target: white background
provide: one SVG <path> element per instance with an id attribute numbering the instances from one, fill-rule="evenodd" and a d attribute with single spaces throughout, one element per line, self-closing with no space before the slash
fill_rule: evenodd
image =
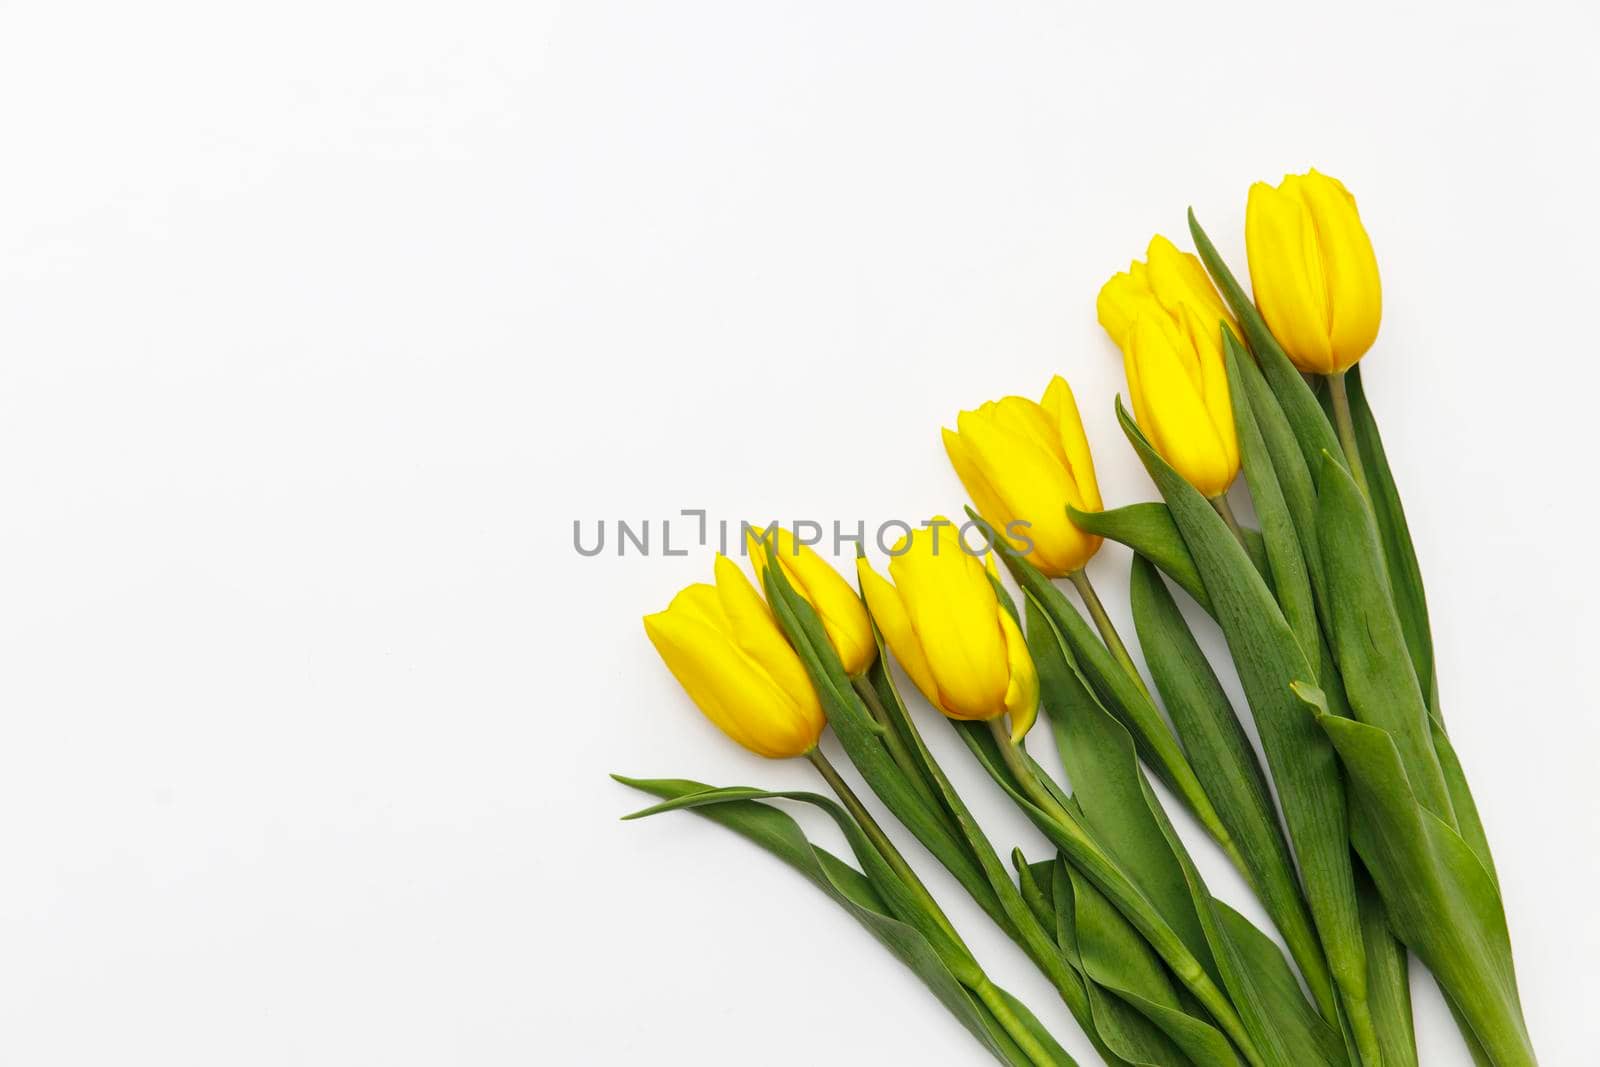
<path id="1" fill-rule="evenodd" d="M 804 788 L 810 768 L 748 757 L 700 719 L 651 652 L 638 619 L 711 570 L 709 555 L 659 556 L 660 520 L 695 507 L 718 519 L 917 520 L 963 502 L 937 440 L 958 409 L 1067 374 L 1083 406 L 1108 505 L 1153 495 L 1111 418 L 1121 363 L 1093 320 L 1097 287 L 1194 205 L 1238 268 L 1247 185 L 1316 164 L 1354 189 L 1380 256 L 1387 302 L 1381 337 L 1364 365 L 1429 579 L 1444 705 L 1497 852 L 1530 1027 L 1546 1064 L 1587 1063 L 1599 1038 L 1595 649 L 1594 513 L 1597 31 L 1592 6 L 985 3 L 324 3 L 4 3 L 0 19 L 0 1062 L 10 1065 L 850 1064 L 983 1062 L 976 1045 L 887 954 L 795 874 L 723 830 L 687 814 L 620 824 L 642 801 L 607 771 Z M 1041 979 L 919 850 L 910 851 L 986 964 L 1089 1063 L 1094 1055 Z M 926 730 L 997 843 L 1044 850 L 929 713 Z M 578 557 L 573 520 L 653 520 L 656 555 Z M 1414 975 L 1424 1063 L 1467 1063 L 1430 979 Z M 1109 545 L 1091 571 L 1126 626 L 1126 553 Z M 1218 893 L 1248 907 L 1241 884 L 1197 834 L 1187 834 Z"/>

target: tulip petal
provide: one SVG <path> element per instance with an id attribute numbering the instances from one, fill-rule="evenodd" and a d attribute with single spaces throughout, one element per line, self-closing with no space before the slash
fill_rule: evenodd
<path id="1" fill-rule="evenodd" d="M 1040 405 L 1052 419 L 1081 502 L 1073 505 L 1080 510 L 1101 510 L 1103 506 L 1097 482 L 1094 463 L 1075 398 L 1068 382 L 1060 374 L 1052 377 Z"/>
<path id="2" fill-rule="evenodd" d="M 995 408 L 993 418 L 969 411 L 960 417 L 961 436 L 974 462 L 1002 502 L 1001 511 L 1029 523 L 1029 539 L 1033 541 L 1032 559 L 1046 573 L 1059 577 L 1080 566 L 1086 557 L 1087 536 L 1070 523 L 1066 513 L 1068 503 L 1081 507 L 1081 497 L 1070 477 L 1059 438 L 1042 408 L 1020 398 L 1015 398 L 1025 409 L 1003 403 Z"/>
<path id="3" fill-rule="evenodd" d="M 1142 314 L 1131 333 L 1127 359 L 1131 384 L 1137 380 L 1136 417 L 1146 419 L 1139 424 L 1169 463 L 1205 496 L 1212 497 L 1226 490 L 1236 475 L 1237 443 L 1231 452 L 1223 444 L 1202 397 L 1197 358 L 1179 332 L 1162 314 Z"/>
<path id="4" fill-rule="evenodd" d="M 825 723 L 819 707 L 812 713 L 773 686 L 770 676 L 732 643 L 727 634 L 706 623 L 702 617 L 670 608 L 644 619 L 645 631 L 670 670 L 702 713 L 730 738 L 756 754 L 771 758 L 785 758 L 800 755 L 814 747 Z"/>
<path id="5" fill-rule="evenodd" d="M 876 648 L 866 607 L 856 592 L 830 564 L 808 546 L 799 542 L 789 531 L 778 528 L 776 551 L 785 575 L 817 613 L 831 644 L 839 656 L 847 674 L 854 677 L 866 670 L 876 657 Z"/>
<path id="6" fill-rule="evenodd" d="M 981 563 L 959 546 L 956 527 L 940 515 L 909 539 L 906 553 L 892 559 L 889 568 L 942 698 L 939 703 L 944 712 L 958 718 L 988 719 L 1004 712 L 1003 700 L 1008 681 L 1003 639 L 994 621 L 1000 607 Z"/>
<path id="7" fill-rule="evenodd" d="M 1286 177 L 1284 187 L 1302 202 L 1314 225 L 1326 274 L 1327 298 L 1330 314 L 1330 341 L 1334 371 L 1346 369 L 1364 355 L 1376 338 L 1381 318 L 1381 287 L 1376 258 L 1369 238 L 1361 222 L 1353 196 L 1337 180 L 1313 170 L 1307 175 Z"/>
<path id="8" fill-rule="evenodd" d="M 741 569 L 730 559 L 719 554 L 715 563 L 716 590 L 734 642 L 769 678 L 778 691 L 787 695 L 801 714 L 822 717 L 819 699 L 802 662 L 779 628 L 769 608 Z"/>
<path id="9" fill-rule="evenodd" d="M 1306 373 L 1329 373 L 1333 365 L 1330 330 L 1327 283 L 1313 219 L 1302 200 L 1288 192 L 1257 182 L 1250 189 L 1247 207 L 1246 228 L 1247 254 L 1256 303 L 1272 332 L 1298 367 Z"/>
<path id="10" fill-rule="evenodd" d="M 1014 744 L 1020 742 L 1032 726 L 1037 717 L 1040 690 L 1037 672 L 1023 635 L 1009 612 L 1003 609 L 999 613 L 999 622 L 1006 649 L 1009 679 L 1004 701 L 1011 727 L 1011 739 Z"/>
<path id="11" fill-rule="evenodd" d="M 865 559 L 857 558 L 857 568 L 862 592 L 871 614 L 889 647 L 915 685 L 933 705 L 940 706 L 938 686 L 896 587 L 878 574 Z"/>
<path id="12" fill-rule="evenodd" d="M 970 448 L 957 432 L 942 428 L 942 439 L 948 456 L 963 486 L 977 509 L 996 529 L 1004 531 L 1017 516 L 1008 509 L 977 464 Z"/>

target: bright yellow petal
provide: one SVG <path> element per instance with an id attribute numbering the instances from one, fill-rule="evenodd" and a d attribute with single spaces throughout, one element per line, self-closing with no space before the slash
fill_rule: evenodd
<path id="1" fill-rule="evenodd" d="M 1029 524 L 1027 535 L 1033 544 L 1031 560 L 1050 576 L 1061 577 L 1083 548 L 1083 535 L 1067 519 L 1065 505 L 1080 499 L 1062 455 L 1059 440 L 1041 407 L 1022 400 L 1032 411 L 1001 405 L 996 417 L 989 419 L 965 412 L 960 419 L 961 435 L 980 470 L 1002 501 L 1004 511 Z M 1047 432 L 1051 435 L 1050 448 L 1038 436 Z M 1030 426 L 1037 421 L 1044 429 Z"/>
<path id="2" fill-rule="evenodd" d="M 774 686 L 770 677 L 723 633 L 708 624 L 701 615 L 672 609 L 644 618 L 646 633 L 675 677 L 704 714 L 729 737 L 751 751 L 770 758 L 799 756 L 814 747 L 825 724 L 820 708 L 796 704 L 791 697 Z"/>
<path id="3" fill-rule="evenodd" d="M 986 719 L 1002 712 L 1008 678 L 1003 640 L 995 621 L 998 603 L 980 562 L 960 548 L 956 527 L 942 517 L 935 517 L 940 529 L 919 529 L 911 539 L 908 552 L 891 560 L 889 569 L 938 688 L 940 708 L 957 718 Z"/>
<path id="4" fill-rule="evenodd" d="M 1246 240 L 1252 285 L 1257 305 L 1272 332 L 1298 368 L 1307 373 L 1328 373 L 1333 366 L 1326 281 L 1313 218 L 1299 198 L 1261 182 L 1251 186 L 1247 207 Z"/>
<path id="5" fill-rule="evenodd" d="M 789 695 L 800 712 L 822 717 L 818 697 L 802 662 L 779 627 L 770 610 L 743 572 L 733 561 L 719 554 L 715 563 L 716 590 L 724 614 L 727 618 L 734 643 L 767 674 L 776 689 Z"/>
<path id="6" fill-rule="evenodd" d="M 1129 271 L 1115 274 L 1104 284 L 1097 297 L 1096 306 L 1098 320 L 1113 341 L 1121 347 L 1143 303 L 1153 297 L 1147 284 L 1144 265 L 1134 262 Z"/>
<path id="7" fill-rule="evenodd" d="M 1381 319 L 1382 301 L 1378 266 L 1370 239 L 1361 222 L 1355 200 L 1339 181 L 1313 170 L 1307 176 L 1286 178 L 1285 185 L 1302 202 L 1314 222 L 1325 272 L 1334 370 L 1344 370 L 1361 358 L 1375 341 Z"/>
<path id="8" fill-rule="evenodd" d="M 942 432 L 942 439 L 948 456 L 964 488 L 981 516 L 1003 534 L 1008 524 L 1017 517 L 1007 509 L 1003 501 L 990 484 L 977 464 L 970 448 L 957 432 L 944 428 Z"/>
<path id="9" fill-rule="evenodd" d="M 857 558 L 857 568 L 862 592 L 872 616 L 886 643 L 910 678 L 927 699 L 938 708 L 939 704 L 938 687 L 920 643 L 896 588 L 876 572 L 864 558 Z"/>
<path id="10" fill-rule="evenodd" d="M 1009 717 L 1012 743 L 1020 742 L 1034 723 L 1037 716 L 1040 689 L 1037 673 L 1023 635 L 1008 611 L 1002 608 L 999 612 L 999 621 L 1006 648 L 1009 673 L 1009 682 L 1005 696 L 1005 710 Z"/>
<path id="11" fill-rule="evenodd" d="M 1202 494 L 1211 497 L 1225 491 L 1237 474 L 1202 398 L 1201 390 L 1190 369 L 1199 365 L 1185 335 L 1160 315 L 1143 315 L 1135 325 L 1129 342 L 1130 379 L 1137 375 L 1145 413 L 1137 415 L 1141 427 L 1165 459 Z"/>
<path id="12" fill-rule="evenodd" d="M 1052 419 L 1081 502 L 1075 505 L 1082 511 L 1100 511 L 1103 505 L 1098 487 L 1094 463 L 1075 398 L 1067 381 L 1057 374 L 1050 380 L 1040 405 Z"/>
<path id="13" fill-rule="evenodd" d="M 780 529 L 777 542 L 778 557 L 784 573 L 791 583 L 817 613 L 832 646 L 840 658 L 847 675 L 858 676 L 868 668 L 876 657 L 876 648 L 866 607 L 856 592 L 835 569 L 809 547 L 802 544 L 787 531 Z"/>
<path id="14" fill-rule="evenodd" d="M 1208 320 L 1213 333 L 1219 322 L 1226 322 L 1237 336 L 1238 325 L 1221 296 L 1212 284 L 1200 260 L 1194 255 L 1183 252 L 1164 237 L 1158 235 L 1152 239 L 1147 252 L 1151 289 L 1168 313 L 1175 316 L 1182 310 L 1187 309 Z"/>

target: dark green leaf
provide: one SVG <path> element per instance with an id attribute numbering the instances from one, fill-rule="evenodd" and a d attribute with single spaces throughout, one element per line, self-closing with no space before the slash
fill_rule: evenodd
<path id="1" fill-rule="evenodd" d="M 1521 1011 L 1502 903 L 1493 879 L 1457 831 L 1426 808 L 1412 791 L 1399 751 L 1387 732 L 1354 720 L 1319 713 L 1318 722 L 1331 738 L 1350 777 L 1356 801 L 1351 837 L 1380 892 L 1392 931 L 1424 961 L 1491 1062 L 1498 1067 L 1533 1067 L 1536 1061 Z M 1321 704 L 1319 692 L 1302 687 L 1301 694 L 1314 708 Z"/>
<path id="2" fill-rule="evenodd" d="M 1418 678 L 1435 716 L 1442 718 L 1438 702 L 1436 672 L 1428 612 L 1421 573 L 1400 498 L 1375 419 L 1366 398 L 1358 364 L 1345 373 L 1351 412 L 1373 509 L 1382 540 L 1392 594 Z"/>
<path id="3" fill-rule="evenodd" d="M 1357 719 L 1388 733 L 1401 755 L 1411 786 L 1426 807 L 1449 825 L 1456 825 L 1449 794 L 1435 750 L 1425 701 L 1410 660 L 1385 577 L 1380 545 L 1366 500 L 1348 471 L 1325 453 L 1319 472 L 1318 533 L 1328 586 L 1338 592 L 1331 601 L 1330 638 L 1348 698 Z"/>
<path id="4" fill-rule="evenodd" d="M 1153 565 L 1141 556 L 1134 557 L 1130 596 L 1139 641 L 1162 698 L 1195 768 L 1244 857 L 1250 882 L 1291 949 L 1325 1018 L 1337 1020 L 1331 977 L 1309 912 L 1303 898 L 1290 849 L 1283 835 L 1264 772 L 1223 688 Z"/>
<path id="5" fill-rule="evenodd" d="M 1247 697 L 1285 817 L 1307 900 L 1334 980 L 1360 1040 L 1364 1060 L 1378 1055 L 1365 1004 L 1366 971 L 1350 861 L 1344 790 L 1333 749 L 1289 687 L 1317 676 L 1262 578 L 1227 527 L 1205 499 L 1160 457 L 1119 402 L 1118 418 L 1165 500 L 1200 572 Z"/>
<path id="6" fill-rule="evenodd" d="M 1023 1052 L 980 1000 L 957 979 L 939 953 L 920 931 L 890 915 L 871 880 L 826 852 L 810 844 L 796 822 L 785 813 L 753 799 L 732 797 L 696 808 L 698 813 L 741 834 L 798 870 L 833 899 L 920 978 L 953 1015 L 1001 1062 L 1016 1067 L 1034 1067 L 1034 1060 Z M 638 780 L 613 775 L 621 783 L 670 800 L 718 792 L 705 784 L 684 780 Z M 1029 1012 L 1002 991 L 996 990 L 1049 1052 L 1053 1064 L 1070 1067 L 1075 1063 Z"/>
<path id="7" fill-rule="evenodd" d="M 1226 326 L 1222 331 L 1232 407 L 1244 470 L 1260 524 L 1271 575 L 1271 588 L 1288 624 L 1308 657 L 1313 655 L 1320 637 L 1315 599 L 1297 531 L 1271 456 L 1258 424 L 1243 376 L 1243 365 L 1250 361 Z"/>

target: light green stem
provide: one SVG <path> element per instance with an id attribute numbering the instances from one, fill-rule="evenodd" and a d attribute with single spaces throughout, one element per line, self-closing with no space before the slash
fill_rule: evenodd
<path id="1" fill-rule="evenodd" d="M 1210 499 L 1210 503 L 1225 523 L 1236 539 L 1249 555 L 1249 547 L 1242 527 L 1227 498 L 1226 492 Z"/>
<path id="2" fill-rule="evenodd" d="M 881 729 L 881 737 L 890 756 L 932 811 L 942 810 L 925 777 L 868 678 L 864 675 L 859 675 L 851 679 L 851 684 Z"/>
<path id="3" fill-rule="evenodd" d="M 925 910 L 957 945 L 962 945 L 961 939 L 938 903 L 856 794 L 819 749 L 814 749 L 806 756 L 837 796 L 897 876 L 915 894 Z M 979 979 L 968 982 L 969 987 L 1027 1056 L 1039 1067 L 1053 1067 L 1056 1060 L 1014 1013 L 990 981 L 979 972 Z"/>
<path id="4" fill-rule="evenodd" d="M 985 978 L 975 986 L 972 991 L 1028 1057 L 1040 1067 L 1054 1067 L 1058 1060 L 1038 1040 L 1017 1016 L 995 986 Z"/>
<path id="5" fill-rule="evenodd" d="M 959 943 L 960 939 L 946 916 L 922 881 L 852 789 L 818 747 L 814 748 L 806 757 L 818 771 L 846 808 L 890 867 L 912 891 L 950 937 Z"/>
<path id="6" fill-rule="evenodd" d="M 1067 576 L 1080 594 L 1108 649 L 1119 664 L 1148 699 L 1153 699 L 1136 665 L 1087 575 L 1086 569 L 1081 568 Z"/>
<path id="7" fill-rule="evenodd" d="M 1353 423 L 1344 370 L 1326 376 L 1332 401 L 1336 430 L 1353 478 L 1364 496 L 1371 499 Z"/>

